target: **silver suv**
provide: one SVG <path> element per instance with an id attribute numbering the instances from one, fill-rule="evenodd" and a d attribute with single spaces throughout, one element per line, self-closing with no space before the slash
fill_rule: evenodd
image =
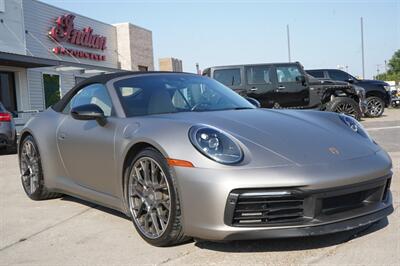
<path id="1" fill-rule="evenodd" d="M 4 148 L 9 152 L 14 152 L 16 149 L 17 136 L 12 114 L 6 110 L 2 103 L 0 101 L 0 149 L 4 149 Z"/>

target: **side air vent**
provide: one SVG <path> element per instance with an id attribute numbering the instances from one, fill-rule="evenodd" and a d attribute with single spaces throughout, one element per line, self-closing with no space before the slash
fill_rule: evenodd
<path id="1" fill-rule="evenodd" d="M 236 203 L 234 207 L 231 224 L 234 226 L 253 226 L 266 225 L 280 223 L 289 223 L 301 221 L 303 217 L 303 199 L 299 198 L 280 192 L 271 193 L 269 192 L 252 192 L 250 193 L 242 193 L 237 195 L 236 199 Z"/>

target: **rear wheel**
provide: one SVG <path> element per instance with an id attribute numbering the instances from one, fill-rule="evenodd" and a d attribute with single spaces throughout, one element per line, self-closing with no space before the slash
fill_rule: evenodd
<path id="1" fill-rule="evenodd" d="M 138 153 L 126 171 L 127 185 L 127 200 L 130 213 L 136 229 L 143 239 L 154 246 L 168 246 L 177 244 L 185 241 L 188 239 L 183 233 L 181 222 L 181 213 L 177 190 L 171 177 L 168 166 L 164 157 L 156 150 L 152 148 L 147 148 Z"/>
<path id="2" fill-rule="evenodd" d="M 362 116 L 361 110 L 360 109 L 357 103 L 353 99 L 345 97 L 337 97 L 332 100 L 332 101 L 328 102 L 326 106 L 326 110 L 328 111 L 345 114 L 355 118 L 355 119 L 360 120 Z"/>
<path id="3" fill-rule="evenodd" d="M 381 98 L 374 96 L 367 98 L 367 110 L 366 114 L 367 116 L 372 118 L 379 117 L 383 114 L 385 105 L 384 101 Z"/>
<path id="4" fill-rule="evenodd" d="M 25 191 L 29 198 L 33 200 L 42 200 L 54 198 L 62 196 L 60 194 L 51 192 L 45 187 L 42 168 L 40 155 L 36 144 L 32 136 L 28 136 L 22 141 L 19 159 L 20 163 L 21 177 L 22 184 Z"/>

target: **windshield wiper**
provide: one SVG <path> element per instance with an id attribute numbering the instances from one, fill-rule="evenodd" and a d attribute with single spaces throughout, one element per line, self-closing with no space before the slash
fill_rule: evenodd
<path id="1" fill-rule="evenodd" d="M 257 108 L 247 107 L 236 107 L 232 108 L 218 109 L 214 110 L 216 111 L 220 111 L 231 110 L 240 110 L 251 109 L 255 109 Z"/>

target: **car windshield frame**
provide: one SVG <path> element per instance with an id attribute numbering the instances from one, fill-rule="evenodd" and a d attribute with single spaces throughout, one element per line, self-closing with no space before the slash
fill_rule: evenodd
<path id="1" fill-rule="evenodd" d="M 232 110 L 257 109 L 251 103 L 228 87 L 213 79 L 195 74 L 167 73 L 158 73 L 133 76 L 127 76 L 113 81 L 112 86 L 118 98 L 126 117 L 132 117 L 153 115 L 194 112 L 208 112 Z M 206 93 L 213 94 L 208 96 L 216 99 L 219 97 L 217 103 L 205 98 Z M 195 100 L 194 94 L 199 94 L 200 99 Z M 181 107 L 175 102 L 180 102 Z M 133 92 L 129 96 L 129 91 Z M 191 97 L 187 96 L 191 93 Z M 130 99 L 128 97 L 136 97 Z M 202 100 L 209 100 L 204 102 Z"/>

